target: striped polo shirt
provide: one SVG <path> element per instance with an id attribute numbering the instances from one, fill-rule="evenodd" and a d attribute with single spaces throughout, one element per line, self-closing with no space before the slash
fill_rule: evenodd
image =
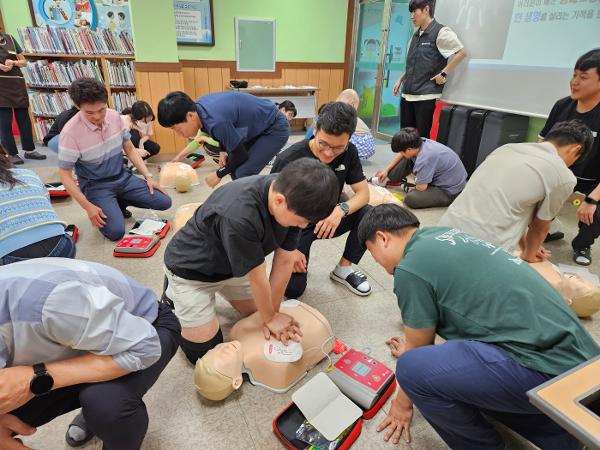
<path id="1" fill-rule="evenodd" d="M 100 180 L 119 176 L 123 170 L 123 144 L 130 140 L 130 133 L 125 127 L 118 112 L 112 109 L 107 109 L 105 118 L 102 127 L 98 127 L 85 118 L 80 111 L 65 125 L 59 136 L 59 168 L 74 169 L 78 177 L 89 180 Z"/>
<path id="2" fill-rule="evenodd" d="M 33 171 L 24 169 L 11 169 L 12 174 L 19 181 L 11 188 L 9 184 L 0 183 L 0 258 L 14 251 L 45 239 L 65 234 L 65 225 L 58 217 L 52 207 L 47 190 L 41 180 Z"/>
<path id="3" fill-rule="evenodd" d="M 152 291 L 112 267 L 85 261 L 53 257 L 49 258 L 37 258 L 0 267 L 0 285 L 3 291 L 0 297 L 0 368 L 70 359 L 88 353 L 111 356 L 117 365 L 129 373 L 147 368 L 160 358 L 161 348 L 157 332 L 152 324 L 158 316 L 158 304 L 156 296 Z"/>

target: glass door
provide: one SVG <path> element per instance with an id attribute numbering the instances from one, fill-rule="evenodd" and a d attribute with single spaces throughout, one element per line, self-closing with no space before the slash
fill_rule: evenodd
<path id="1" fill-rule="evenodd" d="M 385 0 L 373 1 L 361 1 L 358 6 L 358 11 L 355 31 L 354 36 L 354 65 L 352 86 L 357 92 L 360 98 L 358 114 L 367 124 L 372 124 L 374 116 L 378 73 L 381 69 L 380 64 L 381 59 L 380 54 L 382 47 L 382 28 Z"/>
<path id="2" fill-rule="evenodd" d="M 393 86 L 405 69 L 405 64 L 407 44 L 413 31 L 408 5 L 409 0 L 361 0 L 357 7 L 353 42 L 354 64 L 352 87 L 358 92 L 360 99 L 358 114 L 370 127 L 375 136 L 381 138 L 389 138 L 399 130 L 399 97 L 393 97 Z"/>
<path id="3" fill-rule="evenodd" d="M 400 130 L 400 96 L 393 96 L 393 86 L 401 75 L 405 72 L 407 48 L 408 42 L 413 32 L 413 28 L 408 9 L 408 0 L 392 0 L 388 17 L 388 31 L 385 37 L 385 45 L 386 51 L 383 57 L 383 73 L 379 93 L 380 100 L 377 125 L 372 128 L 379 133 L 388 136 L 392 136 Z"/>

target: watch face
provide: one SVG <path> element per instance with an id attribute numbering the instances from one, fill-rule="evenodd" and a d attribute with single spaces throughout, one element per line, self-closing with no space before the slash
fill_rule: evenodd
<path id="1" fill-rule="evenodd" d="M 41 375 L 35 376 L 32 380 L 30 384 L 30 389 L 33 394 L 37 396 L 42 395 L 47 393 L 51 390 L 54 383 L 53 377 L 46 373 Z"/>

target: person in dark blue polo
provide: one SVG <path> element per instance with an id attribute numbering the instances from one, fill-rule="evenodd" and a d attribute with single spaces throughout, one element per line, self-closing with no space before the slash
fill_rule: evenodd
<path id="1" fill-rule="evenodd" d="M 176 91 L 170 93 L 158 103 L 158 120 L 161 126 L 173 129 L 179 135 L 186 138 L 194 138 L 200 128 L 220 143 L 226 153 L 220 160 L 220 169 L 204 178 L 209 187 L 215 187 L 225 175 L 230 175 L 234 179 L 258 174 L 267 164 L 285 145 L 290 135 L 290 128 L 286 118 L 271 101 L 243 93 L 229 91 L 210 94 L 201 97 L 195 102 L 184 92 Z"/>

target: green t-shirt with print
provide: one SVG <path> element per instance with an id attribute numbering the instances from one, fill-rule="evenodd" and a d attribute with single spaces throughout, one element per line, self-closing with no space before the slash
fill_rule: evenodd
<path id="1" fill-rule="evenodd" d="M 478 341 L 497 345 L 510 354 L 523 366 L 553 375 L 562 373 L 600 354 L 600 347 L 588 333 L 557 291 L 527 263 L 503 249 L 454 229 L 443 227 L 419 229 L 407 244 L 403 257 L 394 271 L 394 288 L 405 325 L 414 328 L 436 328 L 436 333 L 446 340 L 458 339 Z"/>

